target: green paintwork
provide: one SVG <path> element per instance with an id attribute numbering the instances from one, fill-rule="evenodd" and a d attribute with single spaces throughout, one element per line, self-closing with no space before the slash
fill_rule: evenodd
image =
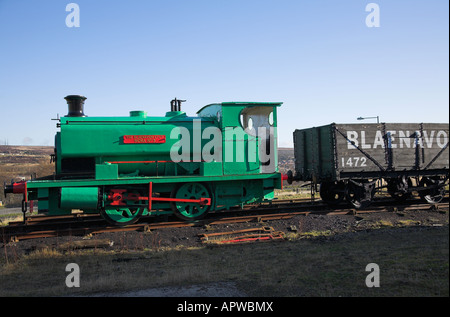
<path id="1" fill-rule="evenodd" d="M 55 152 L 56 156 L 55 179 L 32 180 L 28 182 L 28 200 L 38 200 L 39 211 L 50 215 L 69 214 L 74 209 L 81 209 L 88 213 L 100 212 L 109 222 L 124 225 L 134 222 L 142 215 L 153 215 L 170 214 L 174 209 L 183 219 L 195 219 L 204 215 L 207 211 L 226 209 L 235 206 L 272 199 L 276 188 L 281 188 L 281 176 L 278 170 L 276 145 L 277 109 L 282 103 L 228 102 L 208 105 L 199 110 L 196 117 L 190 117 L 181 111 L 170 111 L 163 117 L 151 117 L 144 111 L 131 111 L 129 117 L 60 117 L 60 129 L 55 138 Z M 210 194 L 212 202 L 211 206 L 195 206 L 191 203 L 174 203 L 155 201 L 152 205 L 152 210 L 148 210 L 148 200 L 124 200 L 126 206 L 113 206 L 109 196 L 113 189 L 123 189 L 134 197 L 148 196 L 149 182 L 153 183 L 152 194 L 156 197 L 166 197 L 196 199 Z M 244 131 L 257 123 L 267 131 L 273 131 L 274 141 L 267 165 L 260 162 L 261 149 L 269 143 L 254 130 Z M 186 130 L 189 135 L 189 161 L 173 162 L 169 151 L 184 138 Z M 125 143 L 125 136 L 165 136 L 165 143 Z M 200 160 L 205 145 L 209 154 L 221 153 L 218 160 L 208 161 Z M 219 148 L 207 148 L 217 136 Z M 207 134 L 211 131 L 216 131 L 221 135 Z"/>
<path id="2" fill-rule="evenodd" d="M 226 102 L 218 104 L 211 104 L 204 107 L 196 113 L 203 118 L 210 118 L 216 121 L 222 133 L 223 139 L 222 147 L 223 151 L 223 175 L 235 175 L 261 173 L 261 168 L 259 152 L 260 146 L 259 137 L 248 134 L 244 131 L 245 127 L 244 117 L 245 113 L 254 110 L 254 112 L 261 111 L 261 117 L 268 116 L 271 112 L 273 116 L 273 124 L 271 125 L 275 130 L 275 146 L 277 137 L 277 108 L 283 103 L 257 102 Z M 277 172 L 277 153 L 276 149 L 272 151 L 275 169 L 273 172 Z M 254 149 L 250 149 L 251 142 L 256 143 Z"/>
<path id="3" fill-rule="evenodd" d="M 98 188 L 94 187 L 61 187 L 61 192 L 60 205 L 62 209 L 72 209 L 93 210 L 97 210 L 98 206 L 99 196 L 99 192 Z"/>
<path id="4" fill-rule="evenodd" d="M 210 198 L 211 196 L 206 186 L 200 183 L 186 183 L 177 188 L 176 189 L 176 193 L 174 198 L 181 199 L 191 199 Z M 205 215 L 211 207 L 207 205 L 202 206 L 198 204 L 194 203 L 182 202 L 174 202 L 175 212 L 182 218 L 187 220 L 198 219 Z"/>
<path id="5" fill-rule="evenodd" d="M 193 136 L 193 119 L 200 121 L 202 129 L 215 125 L 213 120 L 187 116 L 180 114 L 172 117 L 119 117 L 111 118 L 107 117 L 61 118 L 61 129 L 56 138 L 56 174 L 67 172 L 66 162 L 76 159 L 92 160 L 92 164 L 85 164 L 85 170 L 80 171 L 93 173 L 95 164 L 101 164 L 111 161 L 171 161 L 170 150 L 179 140 L 170 138 L 172 131 L 176 132 L 185 127 Z M 140 176 L 173 175 L 189 174 L 188 170 L 179 167 L 175 173 L 176 165 L 169 163 L 162 163 L 158 165 L 154 164 L 119 164 L 118 174 L 131 174 L 137 171 Z M 124 144 L 123 135 L 166 135 L 166 142 L 161 144 Z M 190 154 L 194 155 L 192 147 L 193 141 L 191 145 Z M 203 141 L 201 147 L 207 142 Z"/>
<path id="6" fill-rule="evenodd" d="M 235 175 L 213 176 L 206 177 L 202 176 L 164 177 L 125 177 L 117 179 L 107 180 L 83 179 L 59 180 L 54 181 L 44 180 L 34 180 L 28 182 L 28 190 L 31 190 L 39 188 L 58 188 L 68 186 L 72 187 L 97 186 L 109 186 L 142 185 L 146 185 L 150 182 L 162 184 L 170 184 L 192 182 L 197 182 L 210 181 L 214 182 L 219 181 L 226 181 L 249 180 L 266 179 L 279 180 L 281 176 L 280 173 L 275 173 L 271 174 L 255 174 Z"/>
<path id="7" fill-rule="evenodd" d="M 123 207 L 118 207 L 116 208 L 106 208 L 101 211 L 102 216 L 111 224 L 121 226 L 125 226 L 136 222 L 142 214 L 142 209 L 135 209 L 133 210 L 129 208 Z"/>
<path id="8" fill-rule="evenodd" d="M 106 164 L 96 164 L 95 171 L 95 179 L 99 180 L 104 179 L 117 179 L 119 174 L 118 173 L 118 165 L 116 164 L 104 163 Z"/>

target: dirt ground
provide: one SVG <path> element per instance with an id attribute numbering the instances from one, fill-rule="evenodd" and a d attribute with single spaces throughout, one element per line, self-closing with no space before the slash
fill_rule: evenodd
<path id="1" fill-rule="evenodd" d="M 92 294 L 93 297 L 170 297 L 246 297 L 249 295 L 241 290 L 233 282 L 221 282 L 219 283 L 208 283 L 196 285 L 182 286 L 151 288 L 135 291 L 116 292 L 98 293 Z"/>
<path id="2" fill-rule="evenodd" d="M 386 256 L 386 246 L 395 245 L 400 255 L 409 252 L 401 262 L 398 271 L 390 280 L 390 291 L 401 285 L 408 285 L 407 297 L 416 289 L 421 289 L 417 296 L 435 296 L 443 293 L 448 295 L 448 255 L 444 273 L 439 263 L 439 277 L 434 276 L 434 267 L 431 278 L 435 278 L 431 286 L 414 286 L 419 282 L 418 276 L 424 276 L 419 280 L 429 280 L 428 271 L 411 271 L 424 263 L 410 258 L 418 251 L 409 250 L 411 245 L 419 250 L 429 249 L 431 245 L 448 245 L 448 238 L 443 237 L 439 230 L 448 232 L 449 218 L 448 208 L 444 210 L 401 211 L 352 215 L 298 215 L 291 218 L 260 223 L 254 222 L 218 225 L 157 229 L 150 232 L 123 232 L 98 234 L 94 236 L 70 236 L 25 240 L 0 246 L 0 274 L 5 261 L 14 265 L 13 272 L 23 272 L 19 274 L 6 273 L 8 265 L 3 274 L 5 288 L 3 292 L 6 296 L 26 294 L 29 282 L 23 282 L 36 274 L 28 272 L 30 264 L 20 264 L 23 257 L 31 259 L 21 263 L 43 263 L 64 262 L 82 252 L 102 255 L 91 249 L 105 251 L 113 257 L 103 258 L 99 261 L 108 261 L 116 268 L 133 267 L 139 263 L 152 263 L 150 271 L 163 279 L 161 284 L 150 282 L 139 287 L 117 286 L 111 279 L 107 287 L 93 287 L 88 296 L 109 297 L 232 297 L 272 296 L 274 286 L 279 296 L 337 296 L 348 294 L 343 286 L 334 287 L 343 281 L 352 281 L 355 262 L 365 263 L 365 254 L 359 251 L 341 250 L 351 244 L 360 249 L 368 240 L 376 250 L 378 241 L 382 241 L 383 246 L 375 251 L 378 259 Z M 217 246 L 203 243 L 199 236 L 205 234 L 271 226 L 276 231 L 283 231 L 286 242 L 256 242 L 237 245 Z M 242 263 L 248 263 L 239 268 L 244 274 L 227 267 L 227 273 L 219 280 L 209 279 L 219 267 L 237 261 L 236 255 L 241 252 L 249 253 L 242 256 Z M 316 271 L 307 265 L 308 261 L 314 261 L 322 266 L 325 260 L 330 261 L 329 254 L 338 254 L 335 263 L 345 273 L 334 273 L 331 263 L 327 263 L 327 273 Z M 60 258 L 36 261 L 31 257 L 41 250 L 57 250 Z M 47 272 L 35 284 L 44 285 L 55 282 L 53 270 L 46 268 Z M 55 286 L 58 290 L 47 289 L 44 294 L 52 296 L 65 296 L 69 294 L 67 288 Z M 290 275 L 283 271 L 279 282 L 277 278 L 279 268 L 290 266 L 294 275 L 295 283 L 290 281 Z M 255 272 L 252 268 L 262 264 L 261 259 L 267 259 L 267 253 L 270 260 L 263 271 Z M 92 242 L 89 249 L 76 249 L 79 241 Z M 299 251 L 305 254 L 304 264 L 291 257 Z M 207 258 L 213 263 L 202 262 L 207 276 L 203 276 L 196 266 Z M 249 281 L 261 283 L 261 289 L 247 288 Z M 366 296 L 367 287 L 359 290 L 349 296 Z M 271 253 L 278 248 L 285 258 L 279 259 Z M 193 274 L 189 268 L 179 268 L 180 261 L 193 266 Z M 319 288 L 305 289 L 296 285 L 317 285 Z M 408 239 L 404 252 L 398 241 Z M 92 279 L 96 280 L 96 272 L 103 269 L 93 267 Z M 169 276 L 174 273 L 179 275 L 180 284 Z M 333 289 L 321 288 L 329 283 L 333 284 Z M 394 261 L 389 252 L 386 261 Z M 178 250 L 176 255 L 170 255 L 172 250 Z M 66 254 L 67 260 L 61 259 L 61 254 Z M 279 283 L 287 283 L 282 288 L 278 288 Z M 90 279 L 86 271 L 82 277 Z M 302 275 L 311 270 L 306 278 Z M 81 294 L 73 296 L 86 296 L 86 292 Z M 172 266 L 177 272 L 172 273 Z M 421 249 L 420 242 L 425 246 Z M 305 244 L 299 241 L 310 242 Z"/>
<path id="3" fill-rule="evenodd" d="M 323 239 L 338 239 L 341 234 L 357 234 L 365 231 L 383 228 L 437 226 L 448 226 L 449 220 L 448 209 L 439 211 L 430 209 L 418 211 L 371 213 L 352 215 L 298 215 L 289 219 L 275 220 L 264 222 L 255 222 L 215 225 L 209 226 L 194 226 L 190 227 L 157 229 L 150 232 L 127 232 L 103 233 L 92 236 L 68 236 L 52 238 L 45 238 L 19 241 L 14 246 L 17 257 L 41 248 L 57 248 L 62 245 L 66 245 L 76 241 L 85 240 L 97 240 L 102 241 L 107 240 L 111 242 L 106 248 L 110 250 L 121 251 L 160 250 L 179 248 L 199 247 L 205 245 L 199 237 L 203 234 L 234 231 L 252 228 L 271 227 L 275 231 L 282 231 L 287 239 L 306 239 L 310 238 Z"/>

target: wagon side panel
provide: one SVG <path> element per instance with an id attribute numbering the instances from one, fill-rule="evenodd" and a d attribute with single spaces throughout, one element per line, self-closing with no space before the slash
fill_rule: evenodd
<path id="1" fill-rule="evenodd" d="M 421 135 L 423 151 L 423 156 L 421 164 L 421 169 L 431 170 L 440 169 L 449 169 L 449 124 L 424 123 L 421 127 L 422 128 Z"/>
<path id="2" fill-rule="evenodd" d="M 297 178 L 304 181 L 316 181 L 322 179 L 334 179 L 335 173 L 334 143 L 332 125 L 326 125 L 328 126 L 316 127 L 307 129 L 297 130 L 294 133 L 294 144 L 295 166 Z"/>
<path id="3" fill-rule="evenodd" d="M 423 176 L 427 171 L 449 169 L 449 149 L 448 145 L 449 133 L 449 124 L 429 123 L 382 123 L 380 124 L 342 124 L 336 125 L 336 145 L 338 154 L 336 158 L 339 165 L 339 171 L 342 175 L 368 173 L 373 176 L 390 172 L 391 174 L 404 171 L 416 171 Z"/>
<path id="4" fill-rule="evenodd" d="M 306 134 L 305 130 L 295 130 L 293 134 L 294 140 L 294 153 L 295 165 L 296 177 L 300 180 L 306 180 L 310 177 L 307 173 L 309 168 L 307 160 L 305 140 L 305 134 Z"/>
<path id="5" fill-rule="evenodd" d="M 336 144 L 337 154 L 336 158 L 340 175 L 343 176 L 350 174 L 366 173 L 377 173 L 388 168 L 388 164 L 385 149 L 385 142 L 383 136 L 383 128 L 382 124 L 336 124 Z"/>

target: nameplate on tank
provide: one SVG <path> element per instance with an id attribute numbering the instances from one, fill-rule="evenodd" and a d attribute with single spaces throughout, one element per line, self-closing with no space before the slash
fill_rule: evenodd
<path id="1" fill-rule="evenodd" d="M 124 135 L 123 138 L 123 143 L 126 144 L 145 144 L 150 143 L 154 144 L 154 143 L 158 144 L 165 143 L 166 141 L 166 136 L 164 135 Z"/>

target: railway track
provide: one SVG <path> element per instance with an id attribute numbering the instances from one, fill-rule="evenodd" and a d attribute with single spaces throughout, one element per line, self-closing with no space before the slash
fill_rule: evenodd
<path id="1" fill-rule="evenodd" d="M 155 218 L 143 217 L 138 223 L 124 227 L 109 226 L 100 215 L 76 214 L 56 217 L 38 216 L 27 217 L 25 221 L 11 222 L 7 227 L 0 227 L 0 240 L 3 244 L 30 239 L 65 236 L 78 236 L 93 235 L 107 232 L 148 231 L 165 228 L 177 228 L 193 226 L 200 226 L 248 222 L 264 222 L 273 220 L 288 219 L 298 215 L 320 214 L 327 215 L 362 214 L 380 212 L 404 212 L 412 210 L 440 210 L 449 211 L 448 197 L 443 202 L 431 205 L 418 200 L 411 200 L 401 204 L 389 199 L 384 199 L 374 202 L 369 209 L 358 210 L 345 207 L 331 209 L 320 201 L 313 201 L 302 199 L 279 200 L 258 205 L 249 205 L 242 209 L 237 209 L 225 212 L 211 213 L 205 219 L 191 223 L 177 220 L 174 216 L 166 221 L 156 221 Z"/>

